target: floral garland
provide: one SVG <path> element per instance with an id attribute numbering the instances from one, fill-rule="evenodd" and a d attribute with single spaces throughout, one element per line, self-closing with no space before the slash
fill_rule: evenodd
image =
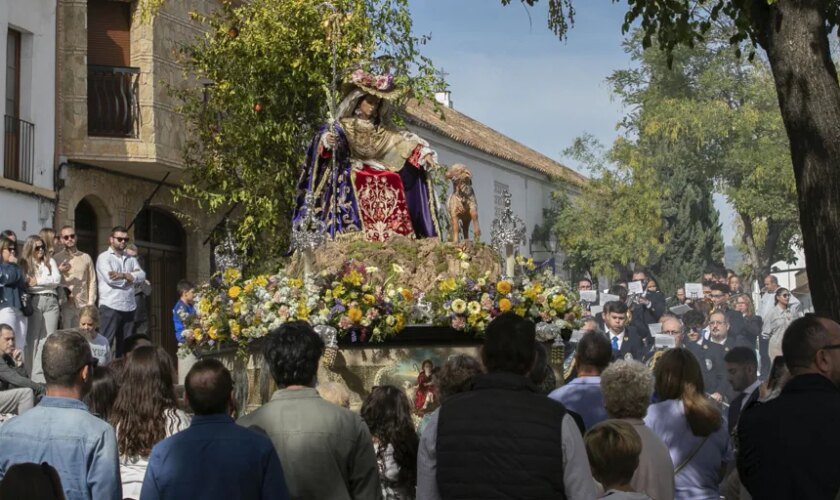
<path id="1" fill-rule="evenodd" d="M 340 337 L 350 336 L 351 342 L 380 342 L 399 333 L 416 314 L 418 309 L 417 291 L 399 281 L 404 271 L 395 264 L 385 273 L 376 268 L 352 261 L 344 264 L 337 273 L 322 273 L 309 279 L 294 278 L 282 272 L 272 276 L 260 275 L 245 279 L 237 269 L 229 269 L 198 289 L 196 296 L 196 315 L 184 317 L 184 349 L 209 348 L 221 345 L 236 345 L 243 351 L 252 342 L 289 321 L 305 320 L 315 325 L 328 325 L 336 328 Z M 498 315 L 510 311 L 532 320 L 570 329 L 578 327 L 581 311 L 577 298 L 563 282 L 549 272 L 536 273 L 532 260 L 518 260 L 524 276 L 517 280 L 502 279 L 494 281 L 485 273 L 479 274 L 470 264 L 470 256 L 460 253 L 462 276 L 442 280 L 426 298 L 430 302 L 433 322 L 479 338 L 489 322 Z"/>

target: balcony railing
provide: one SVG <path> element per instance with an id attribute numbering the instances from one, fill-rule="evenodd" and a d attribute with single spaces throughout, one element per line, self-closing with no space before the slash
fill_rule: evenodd
<path id="1" fill-rule="evenodd" d="M 138 137 L 139 124 L 138 85 L 140 72 L 139 68 L 88 65 L 88 136 L 123 137 Z"/>
<path id="2" fill-rule="evenodd" d="M 29 184 L 33 184 L 34 158 L 34 124 L 13 116 L 5 115 L 4 126 L 4 178 Z"/>

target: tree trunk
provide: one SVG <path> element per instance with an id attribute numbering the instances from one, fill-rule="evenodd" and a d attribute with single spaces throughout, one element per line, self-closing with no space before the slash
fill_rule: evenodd
<path id="1" fill-rule="evenodd" d="M 751 266 L 751 271 L 750 275 L 745 277 L 748 283 L 752 283 L 754 279 L 762 280 L 764 276 L 769 270 L 769 264 L 766 259 L 762 259 L 761 254 L 755 241 L 753 221 L 751 215 L 744 213 L 739 213 L 743 226 L 742 241 L 747 249 L 749 259 Z"/>
<path id="2" fill-rule="evenodd" d="M 840 192 L 840 86 L 830 56 L 825 14 L 827 2 L 818 0 L 778 0 L 771 5 L 765 0 L 756 0 L 753 4 L 754 27 L 759 43 L 766 51 L 773 73 L 782 115 L 789 138 L 797 190 L 801 226 L 810 288 L 815 309 L 819 315 L 840 320 Z"/>

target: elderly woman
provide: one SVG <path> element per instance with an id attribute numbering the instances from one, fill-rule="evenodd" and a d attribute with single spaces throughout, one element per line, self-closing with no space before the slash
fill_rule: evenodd
<path id="1" fill-rule="evenodd" d="M 669 451 L 661 439 L 645 426 L 643 419 L 646 415 L 653 391 L 654 381 L 650 371 L 642 363 L 632 360 L 621 360 L 612 364 L 602 372 L 600 384 L 607 413 L 611 419 L 621 419 L 631 424 L 642 440 L 642 450 L 639 460 L 639 465 L 634 474 L 630 484 L 635 492 L 644 493 L 655 500 L 673 500 L 675 492 L 674 476 L 670 472 L 674 467 Z"/>
<path id="2" fill-rule="evenodd" d="M 734 454 L 727 428 L 718 407 L 704 395 L 705 391 L 701 369 L 695 357 L 688 349 L 670 349 L 664 353 L 658 362 L 655 371 L 655 390 L 660 402 L 651 405 L 644 420 L 646 425 L 666 444 L 674 465 L 675 499 L 716 500 L 720 498 L 719 484 L 727 464 L 734 460 Z"/>

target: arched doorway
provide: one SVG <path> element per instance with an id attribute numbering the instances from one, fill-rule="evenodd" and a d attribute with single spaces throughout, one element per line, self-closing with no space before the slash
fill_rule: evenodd
<path id="1" fill-rule="evenodd" d="M 82 199 L 75 208 L 74 213 L 74 222 L 77 239 L 77 248 L 83 252 L 89 254 L 94 261 L 99 254 L 98 247 L 98 219 L 93 205 L 86 199 Z"/>
<path id="2" fill-rule="evenodd" d="M 186 237 L 180 222 L 171 213 L 155 208 L 145 208 L 136 218 L 134 229 L 134 236 L 142 266 L 151 285 L 152 291 L 151 296 L 146 298 L 149 318 L 149 333 L 155 343 L 163 347 L 174 356 L 177 350 L 177 344 L 175 340 L 171 311 L 178 299 L 176 288 L 178 280 L 185 278 Z"/>

